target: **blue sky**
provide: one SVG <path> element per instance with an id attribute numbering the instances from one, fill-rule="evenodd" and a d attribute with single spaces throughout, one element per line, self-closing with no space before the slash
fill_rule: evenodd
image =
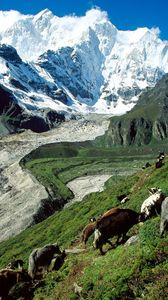
<path id="1" fill-rule="evenodd" d="M 94 6 L 97 6 L 104 10 L 108 12 L 108 15 L 111 21 L 118 29 L 125 30 L 131 30 L 135 29 L 139 27 L 159 27 L 161 32 L 161 38 L 168 40 L 168 0 L 101 0 L 26 0 L 0 0 L 0 10 L 8 10 L 12 9 L 17 10 L 25 14 L 34 14 L 48 7 L 55 15 L 60 16 L 68 15 L 69 14 L 84 15 L 86 11 Z"/>

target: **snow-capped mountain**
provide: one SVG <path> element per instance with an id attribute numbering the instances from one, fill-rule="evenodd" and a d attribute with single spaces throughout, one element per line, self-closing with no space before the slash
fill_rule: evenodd
<path id="1" fill-rule="evenodd" d="M 139 28 L 133 31 L 120 31 L 110 22 L 106 13 L 98 9 L 89 10 L 84 17 L 71 16 L 59 17 L 53 15 L 51 11 L 47 9 L 35 15 L 23 15 L 16 11 L 0 12 L 0 89 L 10 94 L 14 102 L 27 114 L 47 118 L 49 110 L 63 115 L 68 118 L 77 115 L 90 112 L 117 114 L 122 114 L 134 106 L 141 91 L 147 87 L 153 87 L 156 83 L 168 70 L 168 41 L 162 41 L 159 37 L 159 29 Z M 3 106 L 0 111 L 3 112 Z"/>

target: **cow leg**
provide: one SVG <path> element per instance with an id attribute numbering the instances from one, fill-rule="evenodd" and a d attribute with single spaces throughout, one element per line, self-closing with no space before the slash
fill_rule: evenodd
<path id="1" fill-rule="evenodd" d="M 126 233 L 123 233 L 122 239 L 121 239 L 120 243 L 124 243 L 127 239 L 126 237 Z"/>
<path id="2" fill-rule="evenodd" d="M 113 246 L 113 245 L 110 240 L 107 240 L 106 243 L 108 243 L 112 248 Z"/>
<path id="3" fill-rule="evenodd" d="M 102 248 L 103 248 L 103 245 L 99 247 L 100 253 L 101 255 L 105 255 L 105 253 Z"/>

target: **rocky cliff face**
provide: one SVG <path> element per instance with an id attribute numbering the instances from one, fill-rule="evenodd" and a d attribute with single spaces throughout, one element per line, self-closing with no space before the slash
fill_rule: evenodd
<path id="1" fill-rule="evenodd" d="M 140 145 L 147 144 L 151 141 L 152 135 L 152 124 L 150 120 L 145 120 L 145 119 L 140 117 L 140 118 L 128 120 L 123 120 L 111 121 L 108 131 L 106 135 L 106 138 L 109 144 L 114 145 L 131 145 L 135 144 Z"/>
<path id="2" fill-rule="evenodd" d="M 166 75 L 157 83 L 156 87 L 145 92 L 141 95 L 138 103 L 131 111 L 120 117 L 115 117 L 111 118 L 111 121 L 108 129 L 104 137 L 101 137 L 101 141 L 107 146 L 118 145 L 132 145 L 134 144 L 139 146 L 148 144 L 154 139 L 159 141 L 168 138 L 168 75 Z"/>
<path id="3" fill-rule="evenodd" d="M 0 85 L 0 134 L 1 136 L 9 133 L 20 132 L 24 129 L 30 129 L 35 132 L 43 132 L 48 130 L 53 127 L 57 127 L 59 123 L 65 121 L 65 116 L 62 114 L 52 110 L 48 109 L 43 111 L 43 115 L 39 115 L 35 113 L 31 113 L 27 110 L 24 109 L 18 105 L 17 100 L 10 90 Z"/>

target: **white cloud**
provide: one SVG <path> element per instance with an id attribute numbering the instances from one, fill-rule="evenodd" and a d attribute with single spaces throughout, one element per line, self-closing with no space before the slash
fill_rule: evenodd
<path id="1" fill-rule="evenodd" d="M 25 18 L 26 17 L 18 12 L 19 11 L 12 10 L 8 11 L 0 11 L 0 25 L 1 31 L 3 31 L 7 30 L 7 29 L 12 27 L 14 23 L 21 19 Z"/>

